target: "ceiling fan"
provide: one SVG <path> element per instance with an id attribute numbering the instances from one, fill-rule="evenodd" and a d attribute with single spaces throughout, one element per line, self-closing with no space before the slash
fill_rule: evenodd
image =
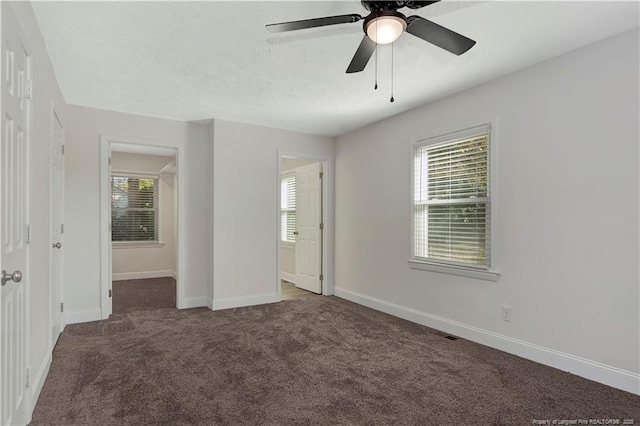
<path id="1" fill-rule="evenodd" d="M 457 55 L 461 55 L 474 46 L 476 42 L 464 36 L 417 15 L 405 16 L 397 10 L 403 8 L 418 9 L 440 1 L 371 1 L 361 0 L 362 6 L 371 13 L 365 18 L 358 14 L 349 14 L 265 25 L 269 32 L 284 32 L 347 23 L 354 23 L 364 19 L 363 28 L 365 34 L 353 58 L 346 71 L 348 73 L 360 72 L 364 69 L 376 48 L 377 44 L 387 44 L 392 43 L 398 39 L 404 31 Z"/>

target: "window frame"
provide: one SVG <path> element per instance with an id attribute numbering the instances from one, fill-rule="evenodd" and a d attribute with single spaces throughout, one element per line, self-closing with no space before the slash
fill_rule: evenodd
<path id="1" fill-rule="evenodd" d="M 144 248 L 159 248 L 164 247 L 162 222 L 163 218 L 161 205 L 163 197 L 162 190 L 162 176 L 138 171 L 114 169 L 109 176 L 109 184 L 111 189 L 112 177 L 121 177 L 141 179 L 152 179 L 156 181 L 156 240 L 124 241 L 111 241 L 112 249 Z M 110 214 L 113 207 L 110 200 L 109 207 Z"/>
<path id="2" fill-rule="evenodd" d="M 496 268 L 498 256 L 497 237 L 497 197 L 496 186 L 497 168 L 496 159 L 497 133 L 496 119 L 486 120 L 466 126 L 461 126 L 456 130 L 445 132 L 439 132 L 434 135 L 410 141 L 410 198 L 410 227 L 409 266 L 413 269 L 423 270 L 491 281 L 497 281 L 501 274 Z M 415 153 L 417 149 L 426 146 L 445 144 L 481 135 L 489 132 L 488 155 L 489 195 L 486 204 L 489 214 L 487 238 L 489 242 L 490 252 L 488 265 L 477 265 L 451 260 L 431 259 L 415 256 Z"/>
<path id="3" fill-rule="evenodd" d="M 280 198 L 279 213 L 280 211 L 279 220 L 282 225 L 282 214 L 286 211 L 291 211 L 291 209 L 282 209 L 282 201 L 284 194 L 282 191 L 282 184 L 284 179 L 293 177 L 295 183 L 296 175 L 295 170 L 289 170 L 281 173 L 280 182 Z M 295 247 L 296 244 L 295 241 L 282 240 L 282 236 L 283 232 L 286 232 L 286 228 L 283 228 L 281 224 L 279 238 L 281 246 L 286 247 Z M 292 211 L 296 212 L 297 205 Z"/>

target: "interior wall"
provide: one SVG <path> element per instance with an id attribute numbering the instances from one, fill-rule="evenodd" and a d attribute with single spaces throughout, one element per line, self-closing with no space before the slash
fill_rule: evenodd
<path id="1" fill-rule="evenodd" d="M 539 351 L 540 361 L 545 363 L 559 352 L 567 354 L 566 360 L 616 376 L 637 387 L 640 368 L 639 243 L 639 32 L 635 29 L 369 126 L 336 139 L 336 294 L 464 332 L 470 338 L 502 343 L 511 350 Z M 498 216 L 496 255 L 501 278 L 495 282 L 412 269 L 407 265 L 410 257 L 410 141 L 443 134 L 497 118 L 493 135 L 497 157 L 493 214 Z M 501 321 L 501 305 L 512 307 L 512 322 Z"/>
<path id="2" fill-rule="evenodd" d="M 127 247 L 114 243 L 112 251 L 112 268 L 113 280 L 159 277 L 175 277 L 176 273 L 175 218 L 174 210 L 175 206 L 175 182 L 173 174 L 161 173 L 164 167 L 175 161 L 175 157 L 115 152 L 112 152 L 112 171 L 143 173 L 158 176 L 160 232 L 160 244 L 149 247 L 140 246 L 134 247 Z"/>
<path id="3" fill-rule="evenodd" d="M 289 275 L 290 280 L 294 274 L 295 276 L 295 244 L 285 242 L 281 242 L 280 246 L 281 254 L 281 271 Z M 283 158 L 281 161 L 281 169 L 282 173 L 290 172 L 296 168 L 316 162 L 318 161 L 302 159 Z"/>
<path id="4" fill-rule="evenodd" d="M 220 120 L 216 120 L 214 126 L 214 177 L 214 223 L 213 308 L 275 302 L 277 298 L 276 287 L 279 272 L 276 267 L 279 236 L 277 226 L 279 220 L 277 195 L 280 182 L 278 175 L 279 154 L 285 153 L 333 158 L 334 150 L 334 139 Z M 325 176 L 332 182 L 332 171 Z"/>
<path id="5" fill-rule="evenodd" d="M 32 381 L 30 399 L 33 404 L 42 386 L 51 356 L 51 328 L 50 319 L 52 312 L 50 304 L 50 256 L 51 252 L 50 229 L 50 186 L 51 154 L 52 104 L 55 109 L 64 127 L 68 123 L 66 103 L 60 89 L 42 36 L 30 4 L 26 2 L 3 2 L 0 5 L 3 14 L 10 10 L 14 15 L 30 49 L 31 63 L 31 75 L 34 90 L 31 102 L 30 167 L 29 221 L 32 232 L 29 248 L 29 268 L 25 275 L 24 284 L 29 286 L 29 332 L 28 337 L 29 357 L 27 361 L 32 373 Z"/>
<path id="6" fill-rule="evenodd" d="M 65 238 L 67 249 L 65 256 L 65 292 L 70 314 L 74 321 L 88 321 L 100 318 L 100 229 L 99 134 L 114 135 L 156 141 L 177 141 L 183 144 L 185 170 L 178 170 L 178 179 L 184 179 L 185 196 L 184 214 L 188 219 L 184 230 L 178 229 L 179 237 L 184 240 L 184 254 L 185 278 L 183 283 L 186 302 L 192 306 L 204 306 L 207 302 L 207 284 L 209 264 L 208 250 L 209 236 L 205 225 L 209 219 L 209 204 L 207 195 L 211 189 L 207 178 L 208 156 L 208 125 L 139 116 L 77 106 L 69 106 L 69 123 L 67 135 L 65 194 L 66 218 Z"/>

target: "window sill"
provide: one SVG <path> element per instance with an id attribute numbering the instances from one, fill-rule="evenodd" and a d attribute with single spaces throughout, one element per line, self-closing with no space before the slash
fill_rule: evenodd
<path id="1" fill-rule="evenodd" d="M 163 242 L 153 241 L 146 242 L 136 241 L 130 242 L 112 242 L 112 249 L 121 249 L 142 248 L 161 248 L 165 245 Z"/>
<path id="2" fill-rule="evenodd" d="M 502 274 L 499 271 L 470 268 L 462 266 L 447 265 L 425 261 L 410 260 L 409 264 L 412 269 L 416 269 L 461 276 L 496 282 Z"/>

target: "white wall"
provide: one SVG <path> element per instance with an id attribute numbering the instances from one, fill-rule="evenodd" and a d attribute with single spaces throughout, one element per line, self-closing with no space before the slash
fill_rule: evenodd
<path id="1" fill-rule="evenodd" d="M 25 2 L 0 2 L 4 14 L 10 9 L 14 14 L 30 48 L 31 64 L 31 73 L 34 91 L 31 106 L 30 169 L 30 192 L 29 196 L 30 210 L 30 222 L 32 229 L 32 238 L 29 248 L 29 268 L 23 282 L 29 286 L 29 327 L 28 344 L 29 354 L 28 365 L 31 369 L 32 379 L 29 396 L 30 403 L 34 404 L 43 383 L 51 358 L 51 329 L 50 318 L 52 311 L 50 304 L 50 256 L 51 252 L 49 204 L 51 195 L 50 184 L 51 156 L 52 102 L 64 127 L 67 122 L 67 107 L 58 85 L 45 44 L 29 3 Z"/>
<path id="2" fill-rule="evenodd" d="M 639 35 L 636 29 L 342 136 L 336 140 L 336 294 L 428 324 L 556 366 L 566 362 L 566 369 L 639 393 L 639 222 Z M 410 141 L 441 134 L 494 118 L 499 120 L 494 136 L 497 140 L 497 190 L 494 213 L 498 215 L 498 243 L 495 249 L 502 276 L 497 283 L 410 269 Z M 501 321 L 501 305 L 512 306 L 512 323 Z"/>
<path id="3" fill-rule="evenodd" d="M 65 205 L 66 224 L 65 233 L 66 250 L 65 255 L 65 305 L 75 318 L 89 320 L 99 318 L 100 306 L 100 236 L 99 135 L 103 134 L 158 141 L 182 141 L 184 145 L 185 170 L 178 170 L 178 179 L 185 179 L 185 204 L 186 228 L 178 231 L 185 244 L 185 279 L 183 283 L 185 298 L 195 300 L 192 304 L 207 303 L 209 259 L 208 255 L 209 235 L 206 224 L 209 219 L 209 204 L 207 195 L 211 189 L 207 176 L 208 158 L 208 130 L 207 125 L 146 117 L 69 105 L 69 123 L 67 135 Z"/>
<path id="4" fill-rule="evenodd" d="M 278 171 L 279 152 L 333 158 L 334 142 L 332 138 L 309 135 L 251 125 L 216 120 L 214 127 L 214 177 L 214 208 L 213 275 L 214 279 L 213 308 L 275 301 L 279 272 L 276 266 L 279 236 L 276 228 L 279 220 L 277 195 L 280 182 Z M 326 176 L 332 182 L 332 170 Z"/>
<path id="5" fill-rule="evenodd" d="M 175 182 L 173 174 L 160 174 L 164 167 L 175 161 L 174 157 L 127 153 L 112 152 L 112 171 L 143 173 L 159 176 L 158 182 L 159 200 L 159 229 L 160 245 L 154 245 L 150 247 L 138 246 L 132 248 L 114 243 L 112 254 L 112 266 L 113 280 L 152 277 L 175 276 L 176 266 L 176 261 L 174 200 L 175 196 Z"/>

